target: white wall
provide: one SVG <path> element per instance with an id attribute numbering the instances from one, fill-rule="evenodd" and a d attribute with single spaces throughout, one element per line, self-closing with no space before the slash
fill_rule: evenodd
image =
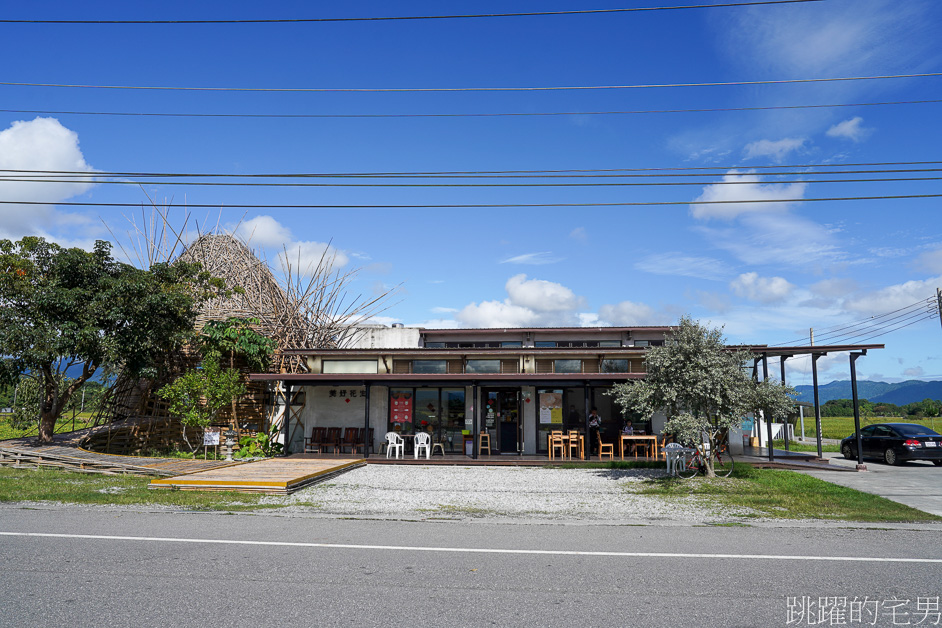
<path id="1" fill-rule="evenodd" d="M 407 327 L 367 327 L 357 333 L 353 343 L 344 348 L 419 348 L 419 329 Z"/>
<path id="2" fill-rule="evenodd" d="M 300 419 L 303 426 L 303 436 L 292 426 L 292 452 L 303 452 L 303 437 L 310 437 L 313 427 L 351 427 L 360 428 L 364 426 L 365 399 L 363 386 L 309 386 L 304 388 L 306 395 L 306 403 L 300 414 Z M 378 451 L 386 431 L 388 411 L 388 387 L 373 385 L 370 392 L 370 425 L 374 430 L 374 451 Z M 355 397 L 350 397 L 351 391 L 357 392 Z M 335 396 L 330 396 L 330 390 L 335 391 Z M 346 396 L 341 396 L 341 391 L 346 391 Z"/>

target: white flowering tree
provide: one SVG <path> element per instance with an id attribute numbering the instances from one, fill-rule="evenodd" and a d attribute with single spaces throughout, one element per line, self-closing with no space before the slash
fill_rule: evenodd
<path id="1" fill-rule="evenodd" d="M 759 408 L 772 408 L 775 413 L 794 404 L 788 396 L 791 389 L 776 383 L 755 383 L 744 368 L 754 357 L 751 353 L 727 346 L 720 328 L 709 328 L 684 315 L 666 339 L 664 346 L 650 348 L 646 354 L 646 376 L 644 380 L 615 385 L 612 394 L 623 412 L 650 418 L 659 408 L 665 412 L 667 419 L 664 430 L 685 443 L 708 443 L 712 452 L 726 438 L 730 428 L 740 427 L 744 415 Z M 706 459 L 707 476 L 715 476 L 712 459 Z"/>

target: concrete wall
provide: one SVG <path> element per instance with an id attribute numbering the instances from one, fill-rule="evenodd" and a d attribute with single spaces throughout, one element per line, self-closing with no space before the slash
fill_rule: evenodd
<path id="1" fill-rule="evenodd" d="M 344 348 L 368 349 L 373 348 L 419 348 L 419 329 L 407 327 L 367 327 L 357 333 L 352 344 Z"/>

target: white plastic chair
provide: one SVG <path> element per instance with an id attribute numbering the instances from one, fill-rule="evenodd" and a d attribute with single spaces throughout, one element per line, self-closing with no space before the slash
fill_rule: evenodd
<path id="1" fill-rule="evenodd" d="M 669 475 L 675 475 L 678 467 L 678 461 L 683 459 L 685 448 L 679 443 L 673 442 L 664 445 L 663 450 L 666 459 L 667 471 Z"/>
<path id="2" fill-rule="evenodd" d="M 388 459 L 391 453 L 395 452 L 395 458 L 402 458 L 404 450 L 404 441 L 400 435 L 395 432 L 389 432 L 385 434 L 386 446 L 386 455 Z"/>
<path id="3" fill-rule="evenodd" d="M 431 437 L 427 432 L 419 432 L 415 434 L 414 441 L 414 455 L 415 459 L 419 459 L 420 449 L 424 448 L 426 459 L 430 459 L 430 453 L 431 449 L 430 445 Z"/>

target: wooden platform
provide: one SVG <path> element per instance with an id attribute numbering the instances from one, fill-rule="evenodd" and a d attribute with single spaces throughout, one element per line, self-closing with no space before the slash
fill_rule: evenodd
<path id="1" fill-rule="evenodd" d="M 196 459 L 160 458 L 111 455 L 88 451 L 71 444 L 58 444 L 39 446 L 33 444 L 31 439 L 18 439 L 0 442 L 0 466 L 47 468 L 57 468 L 78 472 L 148 476 L 171 476 L 235 465 L 239 464 L 231 461 L 207 461 Z"/>
<path id="2" fill-rule="evenodd" d="M 364 464 L 363 458 L 335 458 L 331 460 L 320 460 L 281 458 L 274 458 L 167 478 L 155 479 L 150 483 L 149 488 L 154 489 L 198 490 L 203 491 L 230 491 L 279 495 L 286 495 L 310 485 L 330 478 Z"/>

